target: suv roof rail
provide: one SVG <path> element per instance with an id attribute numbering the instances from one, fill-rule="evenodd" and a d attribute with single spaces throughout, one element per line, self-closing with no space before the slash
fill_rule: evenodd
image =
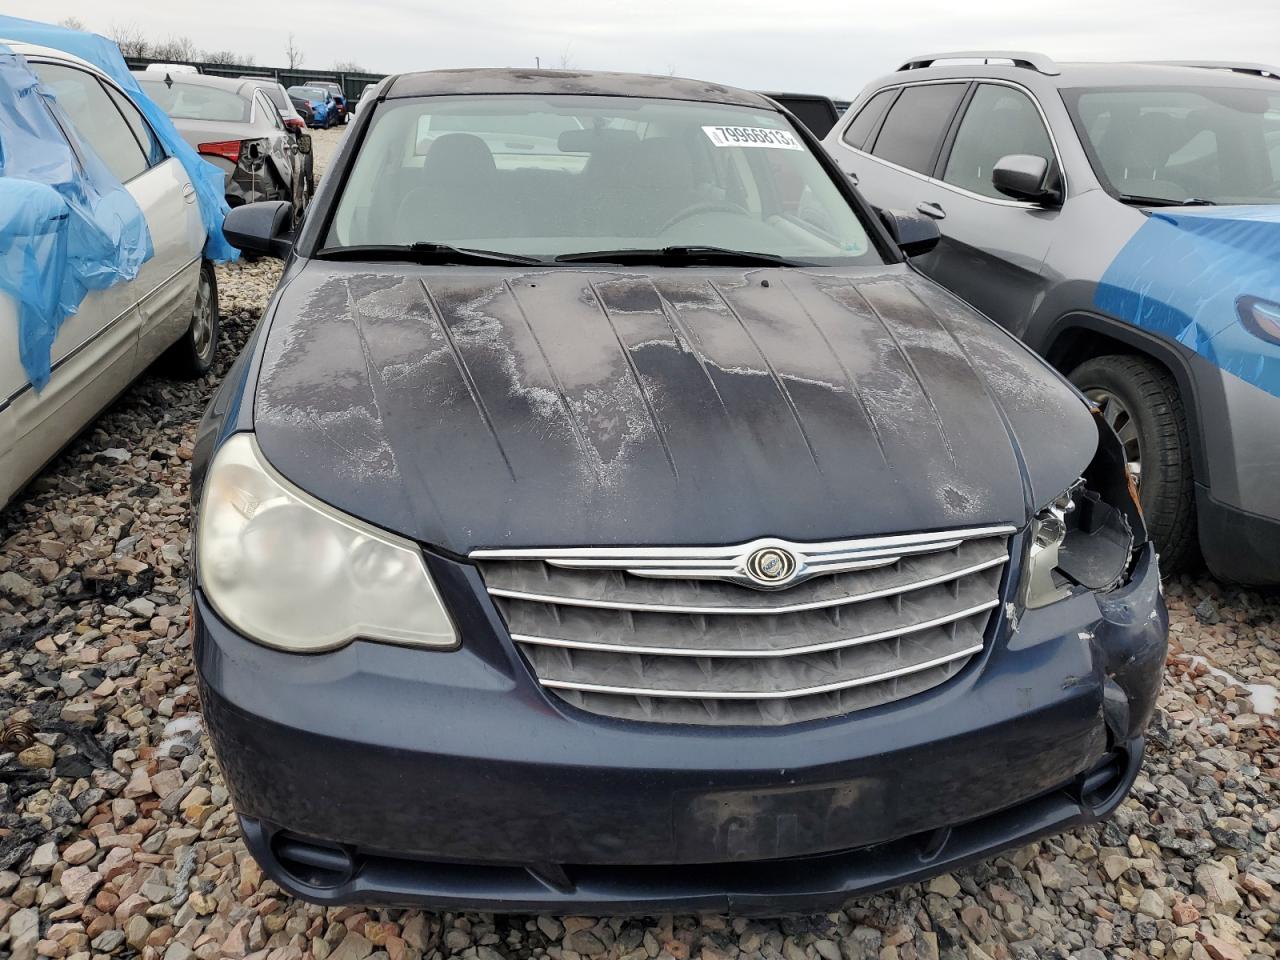
<path id="1" fill-rule="evenodd" d="M 1043 54 L 1027 51 L 987 50 L 985 51 L 966 51 L 935 53 L 910 58 L 897 68 L 897 72 L 927 68 L 945 60 L 980 60 L 987 62 L 994 60 L 1007 60 L 1017 67 L 1028 68 L 1045 75 L 1055 76 L 1061 74 L 1058 65 L 1049 57 Z"/>
<path id="2" fill-rule="evenodd" d="M 1280 67 L 1258 63 L 1227 61 L 1169 60 L 1167 61 L 1145 61 L 1152 65 L 1175 66 L 1223 70 L 1244 74 L 1275 79 L 1280 79 Z"/>

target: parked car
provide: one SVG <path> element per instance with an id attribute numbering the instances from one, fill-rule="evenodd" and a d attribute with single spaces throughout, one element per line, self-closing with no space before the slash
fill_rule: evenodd
<path id="1" fill-rule="evenodd" d="M 362 90 L 357 100 L 352 104 L 350 112 L 352 117 L 358 116 L 363 104 L 367 98 L 371 96 L 378 86 L 378 83 L 367 83 Z"/>
<path id="2" fill-rule="evenodd" d="M 349 122 L 349 118 L 345 91 L 339 83 L 333 81 L 309 80 L 305 85 L 323 89 L 329 92 L 333 102 L 336 117 L 335 122 L 341 124 Z"/>
<path id="3" fill-rule="evenodd" d="M 306 132 L 308 124 L 283 86 L 279 82 L 266 78 L 245 76 L 241 78 L 254 84 L 265 93 L 280 115 L 282 122 L 292 135 L 303 167 L 302 173 L 304 182 L 303 199 L 306 204 L 314 192 L 314 168 L 310 137 Z"/>
<path id="4" fill-rule="evenodd" d="M 900 254 L 937 242 L 933 221 L 908 213 L 875 217 L 813 137 L 762 96 L 703 82 L 608 73 L 454 70 L 388 78 L 378 109 L 362 114 L 292 247 L 284 204 L 247 204 L 228 215 L 225 230 L 244 249 L 286 257 L 282 282 L 256 338 L 217 393 L 197 434 L 193 645 L 204 714 L 251 852 L 283 890 L 313 901 L 594 914 L 723 911 L 772 913 L 834 909 L 852 894 L 926 876 L 1113 811 L 1135 778 L 1165 658 L 1167 619 L 1156 566 L 1115 434 L 1058 374 L 989 321 L 927 280 Z M 496 161 L 487 142 L 530 115 L 563 117 L 560 137 Z M 422 146 L 421 129 L 456 128 Z"/>
<path id="5" fill-rule="evenodd" d="M 167 76 L 158 79 L 153 73 L 133 72 L 144 91 L 171 117 L 183 138 L 203 156 L 225 171 L 227 203 L 232 207 L 261 200 L 284 200 L 290 204 L 296 218 L 306 207 L 305 167 L 299 145 L 284 124 L 276 107 L 254 81 L 199 75 Z"/>
<path id="6" fill-rule="evenodd" d="M 151 363 L 166 352 L 170 367 L 183 375 L 202 376 L 214 362 L 219 322 L 214 268 L 200 256 L 206 235 L 190 179 L 178 159 L 168 157 L 148 123 L 123 90 L 99 70 L 79 58 L 54 49 L 7 40 L 0 41 L 24 57 L 38 77 L 51 90 L 75 129 L 63 133 L 79 163 L 91 149 L 136 201 L 146 219 L 154 251 L 133 280 L 88 293 L 75 313 L 64 320 L 52 345 L 52 373 L 49 382 L 36 391 L 20 359 L 18 305 L 7 294 L 0 294 L 0 508 Z"/>
<path id="7" fill-rule="evenodd" d="M 1035 53 L 999 52 L 918 57 L 867 87 L 825 144 L 873 205 L 920 211 L 939 222 L 944 240 L 917 263 L 921 270 L 1026 341 L 1098 403 L 1125 443 L 1131 471 L 1140 478 L 1143 507 L 1166 572 L 1189 566 L 1201 552 L 1212 572 L 1222 578 L 1265 585 L 1280 581 L 1280 323 L 1280 91 L 1264 68 L 1230 70 L 1147 64 L 1060 64 Z M 1006 62 L 958 65 L 947 61 L 985 57 Z"/>
<path id="8" fill-rule="evenodd" d="M 312 113 L 309 123 L 313 127 L 327 129 L 339 121 L 336 106 L 329 91 L 321 87 L 298 85 L 288 87 L 287 91 L 290 97 L 306 101 Z"/>
<path id="9" fill-rule="evenodd" d="M 809 94 L 762 92 L 762 96 L 767 96 L 791 112 L 798 119 L 819 139 L 824 138 L 839 119 L 841 115 L 833 101 L 826 96 Z"/>

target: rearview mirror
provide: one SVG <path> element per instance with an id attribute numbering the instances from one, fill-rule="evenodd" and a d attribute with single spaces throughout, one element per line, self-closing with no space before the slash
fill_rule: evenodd
<path id="1" fill-rule="evenodd" d="M 941 234 L 935 221 L 923 216 L 900 211 L 888 210 L 878 210 L 880 218 L 898 247 L 906 257 L 914 257 L 931 251 L 941 239 Z"/>
<path id="2" fill-rule="evenodd" d="M 232 209 L 227 215 L 223 224 L 223 232 L 229 243 L 246 253 L 283 259 L 287 256 L 292 244 L 292 213 L 290 204 L 285 201 L 262 201 L 242 205 Z"/>
<path id="3" fill-rule="evenodd" d="M 997 191 L 1014 199 L 1049 206 L 1059 205 L 1063 197 L 1056 167 L 1043 157 L 1032 155 L 1009 155 L 1000 159 L 992 169 L 992 182 Z"/>

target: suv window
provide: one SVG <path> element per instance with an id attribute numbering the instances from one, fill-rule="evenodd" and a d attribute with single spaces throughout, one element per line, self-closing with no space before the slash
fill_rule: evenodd
<path id="1" fill-rule="evenodd" d="M 59 64 L 35 62 L 30 65 L 40 78 L 53 92 L 57 100 L 74 125 L 75 131 L 120 182 L 128 182 L 148 169 L 147 158 L 129 126 L 99 81 L 87 71 Z"/>
<path id="2" fill-rule="evenodd" d="M 1055 159 L 1050 139 L 1036 106 L 1026 94 L 1014 88 L 985 82 L 977 88 L 961 121 L 943 175 L 944 181 L 974 193 L 993 198 L 1003 198 L 992 184 L 992 168 L 1003 157 L 1016 154 L 1037 155 L 1052 163 Z"/>
<path id="3" fill-rule="evenodd" d="M 871 152 L 879 158 L 926 175 L 931 174 L 940 143 L 967 86 L 964 82 L 907 86 L 890 109 Z"/>
<path id="4" fill-rule="evenodd" d="M 898 87 L 876 93 L 863 107 L 846 129 L 842 138 L 847 145 L 862 150 L 869 136 L 898 92 Z"/>

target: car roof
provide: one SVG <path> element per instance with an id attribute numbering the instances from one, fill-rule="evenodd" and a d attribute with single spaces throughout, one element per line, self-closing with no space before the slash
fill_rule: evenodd
<path id="1" fill-rule="evenodd" d="M 161 75 L 158 71 L 149 73 L 142 71 L 132 71 L 133 75 L 141 81 L 156 82 L 169 82 L 194 86 L 206 86 L 233 92 L 243 96 L 247 95 L 246 88 L 257 88 L 253 81 L 237 78 L 218 77 L 204 74 L 172 73 Z"/>
<path id="2" fill-rule="evenodd" d="M 874 81 L 875 87 L 940 79 L 991 78 L 1025 83 L 1034 82 L 1060 88 L 1110 87 L 1191 86 L 1236 87 L 1280 91 L 1280 84 L 1276 77 L 1261 74 L 1272 69 L 1263 65 L 1221 62 L 1055 62 L 1039 55 L 1013 53 L 1014 63 L 949 63 L 945 65 L 930 65 L 931 57 L 920 57 L 906 63 L 896 71 Z M 1010 52 L 993 51 L 990 55 L 992 59 L 1010 59 Z M 949 60 L 965 56 L 960 54 L 932 56 Z M 981 56 L 981 52 L 967 54 L 964 59 L 971 60 Z"/>
<path id="3" fill-rule="evenodd" d="M 499 94 L 588 95 L 696 101 L 748 106 L 773 111 L 777 109 L 768 99 L 755 93 L 710 82 L 665 76 L 597 71 L 569 71 L 508 69 L 453 69 L 401 74 L 393 77 L 383 94 L 388 98 Z"/>
<path id="4" fill-rule="evenodd" d="M 25 57 L 37 57 L 61 60 L 91 71 L 100 76 L 107 76 L 101 69 L 77 56 L 55 48 L 0 38 L 0 43 L 11 48 L 14 52 Z"/>

